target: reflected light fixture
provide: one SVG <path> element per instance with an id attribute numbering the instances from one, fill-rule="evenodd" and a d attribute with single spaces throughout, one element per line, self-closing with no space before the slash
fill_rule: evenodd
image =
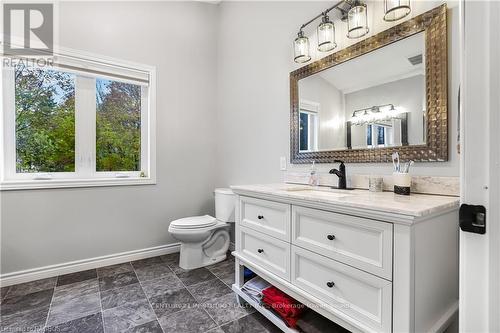
<path id="1" fill-rule="evenodd" d="M 302 63 L 307 62 L 311 60 L 311 57 L 309 51 L 309 40 L 308 38 L 304 36 L 304 34 L 302 30 L 300 30 L 298 34 L 296 39 L 294 41 L 294 61 L 298 63 Z"/>
<path id="2" fill-rule="evenodd" d="M 384 21 L 393 22 L 401 19 L 409 15 L 411 11 L 410 0 L 384 0 L 384 18 L 383 16 Z"/>
<path id="3" fill-rule="evenodd" d="M 333 50 L 337 45 L 335 41 L 335 27 L 332 21 L 330 20 L 328 15 L 325 12 L 322 17 L 322 21 L 317 28 L 318 46 L 318 50 L 321 52 L 327 52 Z"/>
<path id="4" fill-rule="evenodd" d="M 367 8 L 366 4 L 362 3 L 363 2 L 356 1 L 348 12 L 347 17 L 348 32 L 347 35 L 348 38 L 353 39 L 359 38 L 365 36 L 369 31 L 367 19 Z"/>
<path id="5" fill-rule="evenodd" d="M 386 104 L 384 105 L 379 105 L 357 110 L 354 111 L 350 120 L 353 125 L 361 125 L 368 124 L 379 121 L 389 121 L 393 119 L 402 119 L 403 115 L 408 112 L 402 108 L 397 108 L 392 104 Z"/>

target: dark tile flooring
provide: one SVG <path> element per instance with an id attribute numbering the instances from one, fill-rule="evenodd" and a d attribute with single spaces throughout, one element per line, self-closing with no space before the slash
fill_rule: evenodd
<path id="1" fill-rule="evenodd" d="M 204 268 L 187 271 L 178 266 L 179 254 L 168 255 L 84 271 L 2 288 L 0 309 L 1 317 L 0 332 L 59 332 L 98 333 L 133 332 L 140 333 L 173 332 L 234 333 L 239 332 L 252 333 L 281 332 L 273 324 L 250 307 L 240 307 L 230 287 L 234 280 L 234 258 L 229 255 L 226 261 Z"/>

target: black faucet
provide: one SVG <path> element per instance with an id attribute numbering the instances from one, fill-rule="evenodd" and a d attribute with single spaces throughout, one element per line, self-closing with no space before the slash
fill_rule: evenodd
<path id="1" fill-rule="evenodd" d="M 347 188 L 346 183 L 346 171 L 345 166 L 343 161 L 339 160 L 334 160 L 335 163 L 340 163 L 339 170 L 335 169 L 331 169 L 329 172 L 330 174 L 334 174 L 338 176 L 339 180 L 338 181 L 338 188 L 341 189 L 345 189 Z"/>

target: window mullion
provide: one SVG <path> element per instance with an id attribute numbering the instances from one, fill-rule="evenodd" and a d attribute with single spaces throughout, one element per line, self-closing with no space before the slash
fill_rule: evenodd
<path id="1" fill-rule="evenodd" d="M 95 91 L 96 87 L 94 78 L 81 76 L 77 76 L 76 83 L 76 108 L 76 114 L 75 118 L 76 134 L 75 142 L 76 146 L 76 174 L 78 178 L 92 178 L 95 173 L 95 156 L 96 110 Z"/>
<path id="2" fill-rule="evenodd" d="M 141 162 L 140 171 L 145 173 L 145 175 L 149 175 L 150 171 L 149 166 L 149 161 L 148 156 L 150 155 L 149 135 L 150 130 L 149 126 L 150 122 L 149 117 L 149 113 L 148 96 L 149 92 L 147 87 L 143 86 L 141 88 Z"/>
<path id="3" fill-rule="evenodd" d="M 3 136 L 0 141 L 2 146 L 3 172 L 2 179 L 11 179 L 15 177 L 16 171 L 16 121 L 15 98 L 15 76 L 14 69 L 5 66 L 2 69 L 2 78 L 1 91 L 3 95 L 2 107 L 4 111 L 2 115 Z"/>

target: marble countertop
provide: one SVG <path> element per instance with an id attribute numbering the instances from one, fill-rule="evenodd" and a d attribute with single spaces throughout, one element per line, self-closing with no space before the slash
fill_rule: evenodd
<path id="1" fill-rule="evenodd" d="M 347 208 L 359 210 L 361 209 L 389 214 L 395 214 L 405 216 L 412 218 L 419 218 L 437 214 L 454 208 L 458 208 L 459 204 L 459 198 L 452 196 L 426 195 L 424 194 L 413 194 L 406 196 L 397 195 L 391 192 L 371 192 L 367 190 L 338 190 L 327 187 L 290 184 L 275 184 L 241 185 L 231 186 L 235 193 L 257 197 L 261 196 L 267 199 L 273 198 L 289 200 L 294 202 L 301 201 L 305 203 L 319 203 L 323 205 L 330 205 L 334 208 Z"/>

